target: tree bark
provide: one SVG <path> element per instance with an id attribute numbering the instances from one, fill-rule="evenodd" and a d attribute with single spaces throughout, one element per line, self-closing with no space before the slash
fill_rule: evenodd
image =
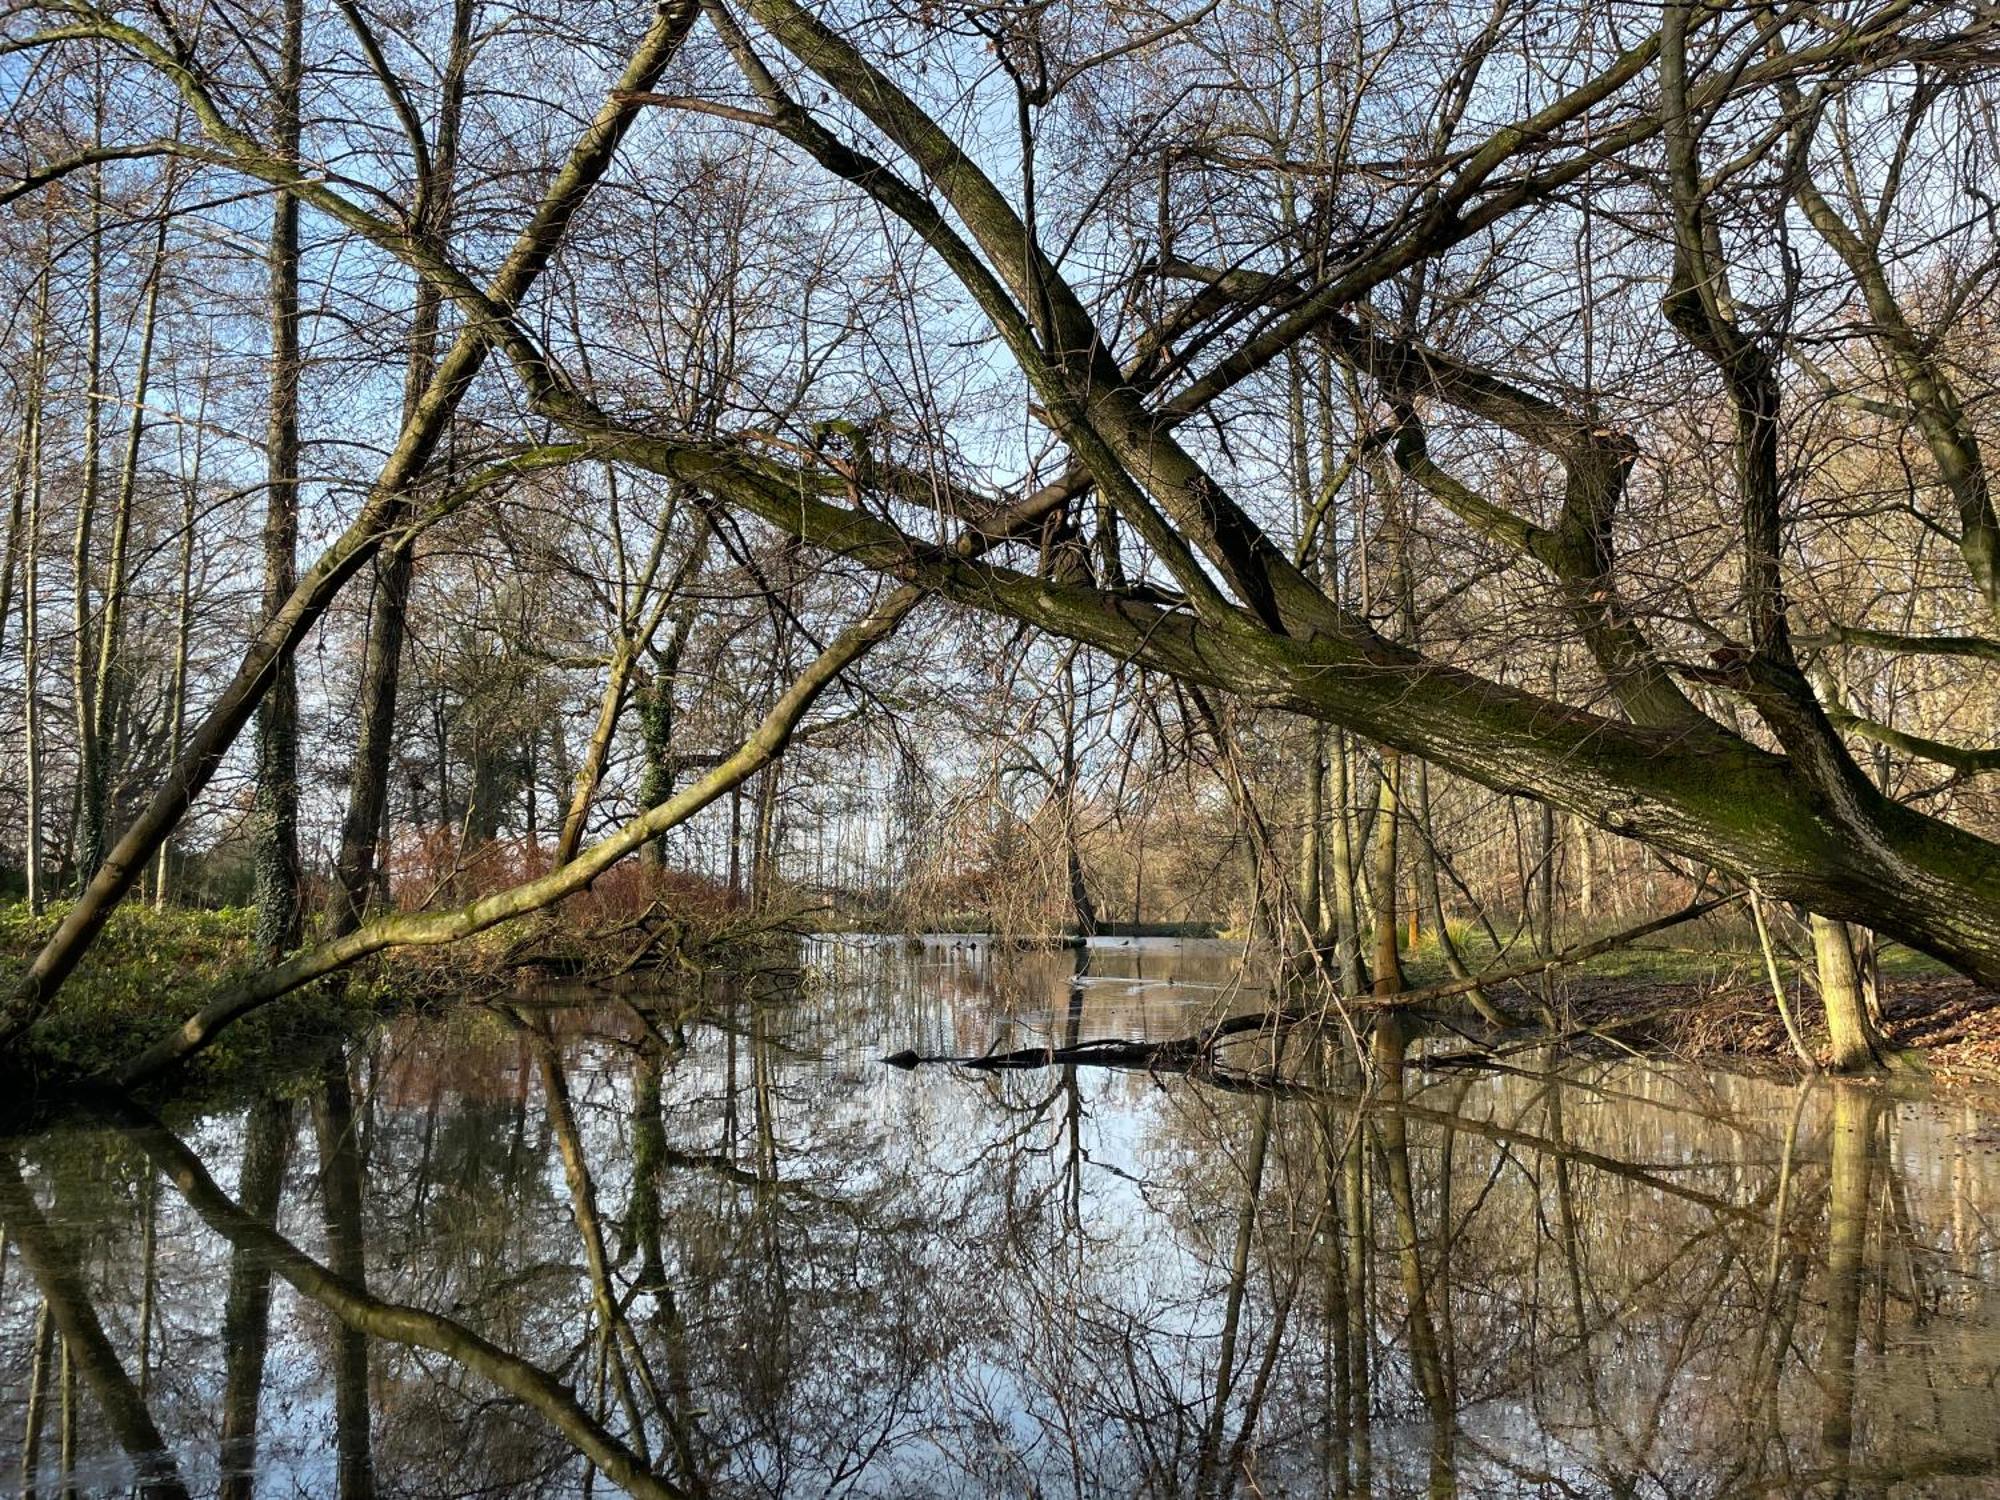
<path id="1" fill-rule="evenodd" d="M 1401 754 L 1387 747 L 1382 751 L 1374 845 L 1371 852 L 1370 895 L 1374 925 L 1373 993 L 1380 997 L 1395 994 L 1406 988 L 1399 947 L 1398 890 Z"/>
<path id="2" fill-rule="evenodd" d="M 40 568 L 43 521 L 42 437 L 46 384 L 49 272 L 45 262 L 37 283 L 29 389 L 24 422 L 22 463 L 27 499 L 20 603 L 22 622 L 23 684 L 23 767 L 26 804 L 24 862 L 26 901 L 31 914 L 40 915 L 45 903 L 43 875 L 42 752 L 40 729 Z"/>
<path id="3" fill-rule="evenodd" d="M 101 166 L 93 169 L 90 181 L 90 219 L 84 338 L 86 387 L 83 429 L 82 482 L 72 540 L 72 696 L 77 738 L 77 815 L 71 831 L 72 859 L 79 891 L 91 884 L 104 858 L 107 814 L 105 777 L 95 711 L 91 622 L 92 537 L 101 481 L 101 440 L 103 284 L 103 176 Z M 93 134 L 101 140 L 102 108 L 100 104 Z"/>
<path id="4" fill-rule="evenodd" d="M 1880 1066 L 1886 1059 L 1889 1048 L 1873 1024 L 1867 1008 L 1863 984 L 1847 925 L 1814 913 L 1810 920 L 1821 997 L 1825 1011 L 1830 1047 L 1830 1068 L 1836 1072 L 1866 1071 Z"/>
<path id="5" fill-rule="evenodd" d="M 300 205 L 293 193 L 275 193 L 267 257 L 270 355 L 266 463 L 266 510 L 263 531 L 262 622 L 268 629 L 296 588 L 300 491 Z M 302 917 L 298 782 L 299 724 L 295 660 L 289 651 L 273 661 L 269 683 L 257 712 L 256 949 L 261 962 L 271 964 L 299 943 Z M 281 161 L 297 164 L 301 145 L 300 105 L 303 76 L 303 0 L 283 0 L 274 106 L 276 120 L 274 151 Z"/>

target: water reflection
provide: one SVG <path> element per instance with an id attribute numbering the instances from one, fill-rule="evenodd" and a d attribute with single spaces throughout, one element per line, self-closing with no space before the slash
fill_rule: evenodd
<path id="1" fill-rule="evenodd" d="M 829 946 L 819 985 L 791 999 L 497 1007 L 399 1024 L 241 1110 L 165 1122 L 126 1110 L 0 1149 L 0 1364 L 9 1390 L 0 1423 L 24 1492 L 174 1495 L 1054 1495 L 1985 1495 L 2000 1489 L 1995 1125 L 1963 1108 L 1826 1085 L 1796 1089 L 1633 1059 L 1579 1064 L 1516 1056 L 1506 1071 L 1437 1067 L 1423 1039 L 1384 1027 L 1365 1067 L 1330 1043 L 1241 1041 L 1231 1082 L 1089 1066 L 900 1072 L 875 1060 L 896 1049 L 963 1054 L 1181 1031 L 1233 1003 L 1225 955 L 1198 945 L 1111 945 L 1086 954 L 1009 955 L 949 944 Z"/>

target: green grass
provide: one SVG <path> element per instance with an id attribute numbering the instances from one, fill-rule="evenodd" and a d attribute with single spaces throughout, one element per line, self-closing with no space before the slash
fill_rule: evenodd
<path id="1" fill-rule="evenodd" d="M 54 1083 L 96 1075 L 118 1064 L 205 1004 L 220 985 L 249 966 L 255 912 L 247 908 L 153 910 L 133 902 L 120 906 L 46 1013 L 30 1030 L 21 1057 L 12 1060 L 36 1079 Z M 374 997 L 363 985 L 343 993 L 338 987 L 322 985 L 229 1028 L 199 1063 L 197 1083 L 211 1085 L 294 1070 L 317 1055 L 323 1046 L 365 1024 L 375 1012 Z M 22 902 L 0 903 L 0 969 L 16 974 L 61 920 L 63 906 L 32 917 Z"/>

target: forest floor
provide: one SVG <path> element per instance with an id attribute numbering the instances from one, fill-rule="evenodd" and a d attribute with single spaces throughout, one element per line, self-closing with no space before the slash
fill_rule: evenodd
<path id="1" fill-rule="evenodd" d="M 1551 979 L 1551 1006 L 1563 1027 L 1597 1032 L 1619 1043 L 1690 1059 L 1731 1060 L 1794 1070 L 1798 1061 L 1775 1006 L 1760 955 L 1740 950 L 1637 947 L 1605 955 Z M 1882 959 L 1883 1031 L 1893 1047 L 1920 1060 L 1922 1067 L 1937 1079 L 2000 1086 L 2000 993 L 1957 975 L 1929 958 L 1903 949 L 1888 949 Z M 1826 1040 L 1814 991 L 1786 966 L 1795 1012 L 1809 1045 L 1824 1054 Z M 1502 998 L 1516 1012 L 1533 1009 L 1533 980 L 1527 994 L 1518 988 Z"/>

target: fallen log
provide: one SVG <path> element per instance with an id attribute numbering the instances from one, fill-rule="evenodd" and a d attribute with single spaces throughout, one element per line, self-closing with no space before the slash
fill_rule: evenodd
<path id="1" fill-rule="evenodd" d="M 1694 902 L 1673 912 L 1605 936 L 1569 946 L 1552 955 L 1392 995 L 1336 995 L 1314 1007 L 1282 1006 L 1225 1018 L 1196 1033 L 1156 1043 L 1109 1037 L 1068 1046 L 1045 1045 L 984 1054 L 924 1056 L 909 1048 L 882 1059 L 904 1070 L 924 1064 L 942 1064 L 980 1070 L 1038 1068 L 1069 1063 L 1132 1067 L 1189 1069 L 1210 1061 L 1216 1045 L 1233 1037 L 1292 1025 L 1315 1024 L 1342 1010 L 1408 1011 L 1479 988 L 1521 979 L 1592 958 L 1700 917 L 1741 898 L 1741 891 Z"/>

